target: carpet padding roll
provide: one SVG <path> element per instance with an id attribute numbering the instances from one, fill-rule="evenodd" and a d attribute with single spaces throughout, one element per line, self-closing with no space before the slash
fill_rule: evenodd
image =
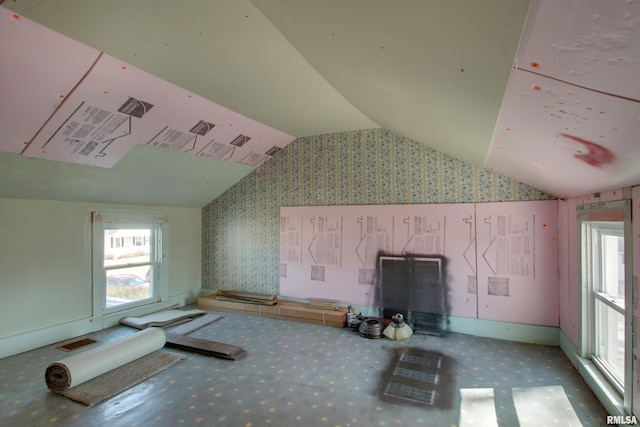
<path id="1" fill-rule="evenodd" d="M 55 362 L 48 366 L 45 373 L 45 378 L 48 388 L 55 392 L 65 390 L 83 383 L 149 354 L 165 346 L 166 338 L 164 331 L 160 328 L 151 327 L 117 341 L 105 344 Z"/>

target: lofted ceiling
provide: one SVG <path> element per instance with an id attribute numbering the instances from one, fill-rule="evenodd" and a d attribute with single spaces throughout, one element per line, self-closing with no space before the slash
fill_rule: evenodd
<path id="1" fill-rule="evenodd" d="M 144 134 L 142 125 L 121 139 L 121 152 L 99 163 L 82 163 L 63 150 L 56 153 L 52 137 L 75 112 L 74 106 L 112 94 L 138 93 L 154 107 L 129 122 L 135 125 L 149 121 L 148 134 L 161 122 L 189 133 L 185 117 L 213 115 L 218 139 L 226 132 L 242 128 L 255 133 L 252 142 L 280 149 L 297 137 L 382 127 L 472 164 L 505 175 L 561 198 L 640 183 L 640 2 L 628 0 L 486 0 L 408 0 L 400 3 L 380 0 L 191 0 L 187 3 L 163 0 L 8 0 L 0 3 L 0 53 L 15 60 L 0 62 L 0 197 L 201 207 L 217 197 L 270 156 L 255 157 L 248 163 L 239 143 L 230 156 L 221 156 L 208 145 L 198 152 L 164 142 Z M 198 135 L 203 142 L 207 131 Z"/>

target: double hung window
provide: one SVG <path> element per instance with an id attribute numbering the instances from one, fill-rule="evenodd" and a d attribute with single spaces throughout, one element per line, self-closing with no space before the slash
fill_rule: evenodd
<path id="1" fill-rule="evenodd" d="M 162 236 L 168 220 L 165 215 L 137 213 L 107 212 L 93 212 L 93 277 L 94 299 L 94 315 L 103 315 L 163 300 L 163 243 Z"/>
<path id="2" fill-rule="evenodd" d="M 630 209 L 627 201 L 621 201 L 581 206 L 578 210 L 581 232 L 582 286 L 583 290 L 582 335 L 582 352 L 584 357 L 589 358 L 602 374 L 627 401 L 629 397 L 629 378 L 631 358 L 630 336 L 631 328 L 631 314 L 630 310 L 631 294 L 630 273 L 631 261 L 631 238 Z"/>

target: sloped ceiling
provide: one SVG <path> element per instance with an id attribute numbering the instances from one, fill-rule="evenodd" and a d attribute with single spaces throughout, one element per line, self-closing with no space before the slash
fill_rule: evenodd
<path id="1" fill-rule="evenodd" d="M 191 0 L 187 3 L 163 0 L 110 1 L 82 0 L 19 0 L 2 2 L 2 8 L 77 41 L 101 54 L 111 56 L 179 88 L 293 137 L 299 137 L 370 128 L 384 127 L 479 167 L 486 167 L 563 198 L 640 182 L 637 136 L 638 131 L 639 17 L 638 2 L 622 0 L 607 2 L 606 11 L 598 0 L 558 1 L 534 0 L 528 22 L 529 0 L 416 0 L 399 3 L 380 0 L 253 0 Z M 0 153 L 0 197 L 7 197 L 202 207 L 254 169 L 250 166 L 194 156 L 147 146 L 136 146 L 110 169 L 32 158 L 16 153 Z M 574 119 L 588 94 L 590 107 L 607 131 L 597 130 Z M 593 142 L 611 152 L 615 161 L 593 165 L 584 160 L 594 146 L 582 141 Z M 40 83 L 65 62 L 66 56 L 45 61 L 40 68 Z M 20 99 L 0 98 L 0 112 L 9 112 Z M 616 80 L 627 94 L 612 94 L 613 88 L 593 83 Z M 549 119 L 549 105 L 554 105 L 554 114 L 571 118 L 572 123 Z M 3 75 L 0 87 L 4 95 L 16 80 Z M 583 97 L 559 106 L 559 100 L 571 92 Z M 59 106 L 52 101 L 41 114 L 52 114 Z M 523 72 L 540 77 L 534 82 L 519 77 Z M 0 148 L 6 145 L 7 129 L 1 129 Z M 599 57 L 615 54 L 614 66 Z M 567 178 L 566 164 L 575 164 Z M 596 47 L 585 49 L 594 36 Z M 532 140 L 533 130 L 545 129 Z M 517 50 L 524 27 L 523 45 Z M 547 65 L 557 63 L 554 72 Z M 552 9 L 562 3 L 557 14 Z"/>
<path id="2" fill-rule="evenodd" d="M 323 77 L 357 108 L 381 126 L 482 168 L 527 13 L 529 2 L 520 0 L 513 1 L 419 0 L 396 2 L 373 0 L 342 1 L 254 0 L 255 4 Z"/>
<path id="3" fill-rule="evenodd" d="M 640 184 L 640 23 L 640 2 L 624 0 L 606 1 L 582 0 L 578 1 L 535 1 L 532 5 L 518 53 L 515 67 L 511 75 L 486 162 L 486 167 L 563 198 Z"/>

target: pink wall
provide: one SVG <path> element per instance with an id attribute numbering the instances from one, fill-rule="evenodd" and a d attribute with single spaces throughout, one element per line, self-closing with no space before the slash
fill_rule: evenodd
<path id="1" fill-rule="evenodd" d="M 576 204 L 576 198 L 559 202 L 558 219 L 559 286 L 560 320 L 560 327 L 573 343 L 578 347 L 579 337 L 579 275 L 577 227 Z"/>
<path id="2" fill-rule="evenodd" d="M 599 197 L 588 195 L 561 201 L 559 205 L 558 229 L 559 237 L 559 288 L 560 310 L 560 328 L 574 344 L 579 349 L 580 332 L 580 267 L 579 234 L 576 210 L 577 206 L 593 203 L 627 199 L 632 198 L 632 188 L 626 188 L 599 193 Z M 635 187 L 633 193 L 634 212 L 637 217 L 640 204 L 640 187 Z M 640 232 L 640 218 L 633 218 L 633 235 L 638 236 Z M 634 256 L 634 279 L 640 269 L 640 265 Z M 634 249 L 634 253 L 639 253 L 640 248 Z M 634 243 L 638 240 L 636 236 Z"/>

